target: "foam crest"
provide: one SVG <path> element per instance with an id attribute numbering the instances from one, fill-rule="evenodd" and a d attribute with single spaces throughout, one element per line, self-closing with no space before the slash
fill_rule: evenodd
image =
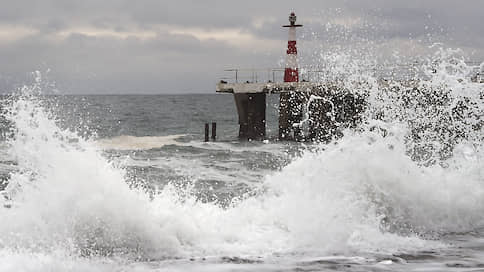
<path id="1" fill-rule="evenodd" d="M 119 136 L 107 139 L 101 139 L 96 142 L 100 147 L 104 149 L 123 150 L 144 150 L 156 148 L 160 148 L 167 145 L 182 145 L 184 144 L 176 140 L 181 137 L 186 136 L 186 134 L 179 134 L 181 135 L 158 136 L 150 136 L 138 137 L 134 136 L 126 135 Z"/>

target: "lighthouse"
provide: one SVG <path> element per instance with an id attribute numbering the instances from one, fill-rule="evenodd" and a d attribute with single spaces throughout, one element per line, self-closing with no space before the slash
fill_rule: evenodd
<path id="1" fill-rule="evenodd" d="M 279 119 L 279 139 L 284 140 L 288 140 L 292 139 L 296 140 L 300 140 L 302 137 L 301 129 L 296 124 L 302 120 L 302 101 L 303 97 L 295 92 L 286 92 L 280 94 Z M 289 16 L 289 25 L 283 25 L 284 28 L 288 28 L 288 39 L 286 55 L 286 60 L 284 74 L 284 82 L 299 82 L 299 72 L 297 59 L 296 34 L 296 28 L 303 26 L 295 23 L 297 18 L 294 12 L 291 12 Z"/>
<path id="2" fill-rule="evenodd" d="M 285 25 L 282 27 L 288 28 L 288 44 L 286 54 L 287 54 L 286 59 L 285 71 L 284 76 L 284 82 L 298 82 L 299 80 L 298 68 L 297 59 L 296 34 L 296 27 L 302 27 L 302 25 L 296 23 L 297 18 L 294 12 L 291 12 L 289 19 L 290 25 Z"/>

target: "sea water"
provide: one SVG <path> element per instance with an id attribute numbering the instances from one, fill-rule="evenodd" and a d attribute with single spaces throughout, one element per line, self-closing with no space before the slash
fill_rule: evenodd
<path id="1" fill-rule="evenodd" d="M 374 76 L 360 71 L 344 84 L 353 91 L 365 93 L 368 103 L 362 124 L 356 129 L 342 129 L 344 136 L 327 143 L 294 143 L 277 141 L 277 96 L 268 99 L 268 141 L 241 142 L 237 140 L 237 116 L 231 95 L 87 96 L 54 96 L 43 93 L 39 74 L 36 81 L 2 100 L 0 243 L 0 271 L 409 271 L 484 271 L 484 235 L 483 84 L 472 83 L 467 77 L 472 68 L 452 52 L 444 50 L 437 53 L 437 69 L 422 65 L 416 88 L 406 88 L 398 79 L 381 84 Z M 218 122 L 218 139 L 214 142 L 203 143 L 204 122 Z"/>

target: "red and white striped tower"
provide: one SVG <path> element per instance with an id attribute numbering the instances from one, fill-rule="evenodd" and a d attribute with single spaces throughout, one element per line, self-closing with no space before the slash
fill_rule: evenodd
<path id="1" fill-rule="evenodd" d="M 298 68 L 297 59 L 296 36 L 296 27 L 302 27 L 302 25 L 296 24 L 296 16 L 294 12 L 291 12 L 289 19 L 290 25 L 285 25 L 282 27 L 288 27 L 289 29 L 288 45 L 286 63 L 284 77 L 284 82 L 299 82 Z"/>
<path id="2" fill-rule="evenodd" d="M 285 140 L 294 139 L 298 140 L 302 138 L 301 133 L 301 128 L 292 126 L 302 119 L 301 104 L 300 98 L 295 92 L 280 92 L 279 119 L 279 140 Z M 289 17 L 290 24 L 282 27 L 289 27 L 289 34 L 287 54 L 284 77 L 284 82 L 298 82 L 299 79 L 297 59 L 296 36 L 296 27 L 302 27 L 302 25 L 296 25 L 296 16 L 294 12 L 292 12 Z M 294 131 L 294 136 L 291 135 Z"/>

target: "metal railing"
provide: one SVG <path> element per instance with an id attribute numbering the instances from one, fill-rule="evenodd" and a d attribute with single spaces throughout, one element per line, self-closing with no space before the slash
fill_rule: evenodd
<path id="1" fill-rule="evenodd" d="M 330 65 L 309 67 L 299 67 L 299 75 L 300 81 L 313 82 L 319 82 L 331 76 L 331 79 L 339 78 L 343 80 L 349 75 L 353 75 L 357 73 L 363 74 L 363 72 L 382 79 L 405 79 L 419 77 L 423 77 L 424 73 L 422 69 L 424 66 L 419 62 L 411 62 L 409 63 L 397 64 L 385 66 L 383 65 L 376 65 L 365 67 L 359 67 L 355 70 L 350 69 L 339 74 L 333 71 L 334 67 Z M 284 68 L 247 69 L 239 68 L 224 69 L 224 74 L 219 80 L 229 83 L 255 83 L 284 82 Z M 475 75 L 470 75 L 470 77 L 476 76 L 482 79 L 484 71 L 480 71 L 478 66 L 482 62 L 472 61 L 466 64 L 476 66 Z"/>
<path id="2" fill-rule="evenodd" d="M 284 78 L 284 68 L 278 68 L 256 69 L 245 69 L 233 68 L 224 70 L 224 72 L 230 72 L 230 75 L 226 75 L 220 78 L 222 80 L 227 82 L 236 83 L 256 83 L 279 82 L 283 82 Z M 303 68 L 299 68 L 300 81 L 317 81 L 327 70 L 316 69 L 318 70 Z"/>
<path id="3" fill-rule="evenodd" d="M 227 81 L 238 83 L 242 83 L 247 82 L 247 83 L 272 82 L 276 82 L 283 79 L 284 73 L 284 69 L 282 68 L 253 69 L 242 69 L 236 68 L 232 69 L 227 69 L 223 72 L 231 72 L 231 76 L 225 76 L 220 79 Z"/>

